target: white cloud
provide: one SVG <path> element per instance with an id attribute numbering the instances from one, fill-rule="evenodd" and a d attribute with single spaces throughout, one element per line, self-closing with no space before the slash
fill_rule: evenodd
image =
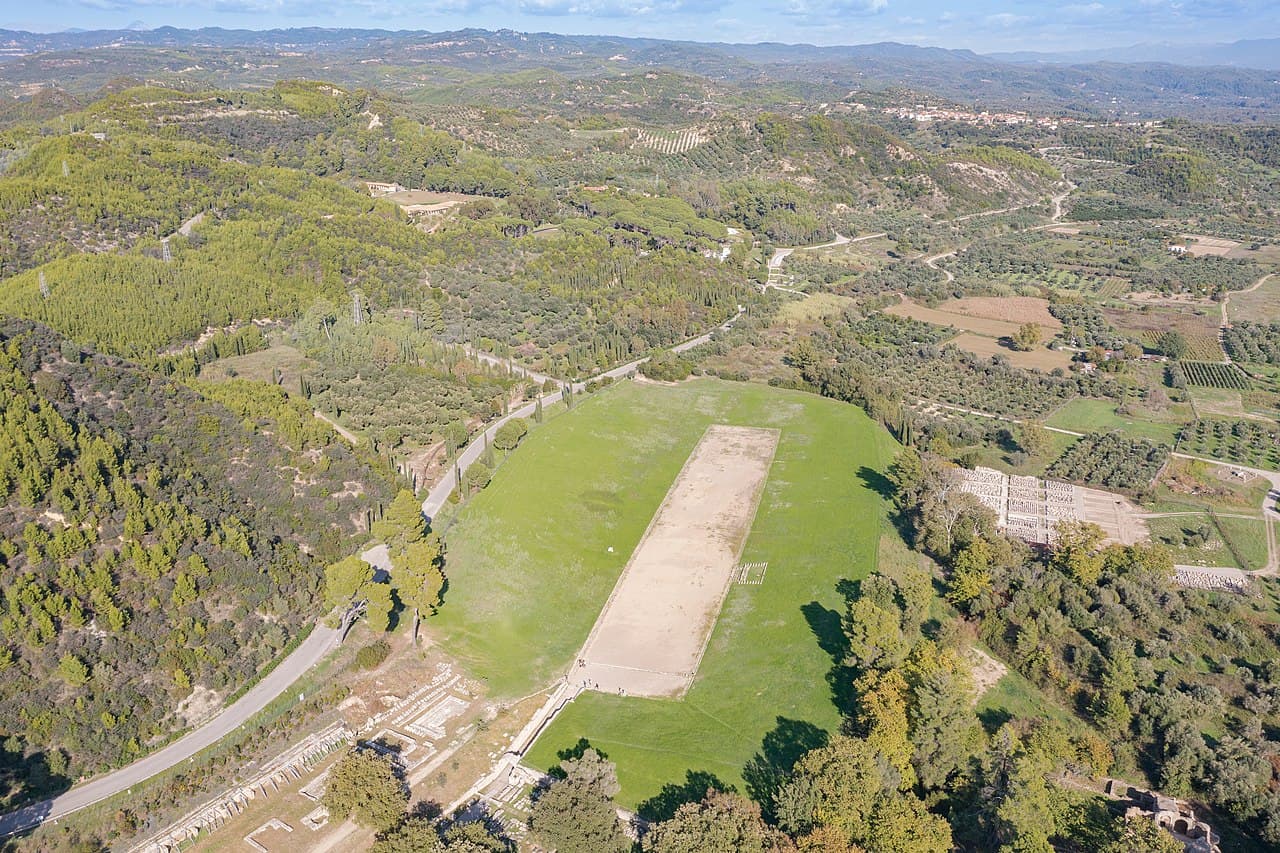
<path id="1" fill-rule="evenodd" d="M 1029 22 L 1034 19 L 1030 16 L 1009 13 L 1000 13 L 989 15 L 984 18 L 986 23 L 1003 28 L 1010 28 Z"/>
<path id="2" fill-rule="evenodd" d="M 1068 14 L 1079 16 L 1091 16 L 1105 11 L 1106 7 L 1101 2 L 1094 2 L 1083 4 L 1072 4 L 1062 7 L 1062 11 Z"/>

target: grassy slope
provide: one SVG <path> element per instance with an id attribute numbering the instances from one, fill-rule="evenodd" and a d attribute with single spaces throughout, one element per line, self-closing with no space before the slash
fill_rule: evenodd
<path id="1" fill-rule="evenodd" d="M 770 561 L 765 585 L 731 587 L 695 684 L 683 701 L 659 701 L 588 694 L 569 707 L 536 745 L 529 762 L 535 766 L 553 766 L 557 752 L 585 737 L 619 763 L 622 802 L 635 805 L 692 771 L 705 771 L 743 789 L 742 770 L 774 728 L 806 736 L 838 727 L 840 717 L 826 680 L 833 661 L 819 644 L 811 621 L 825 637 L 837 636 L 844 599 L 835 586 L 840 578 L 861 578 L 874 567 L 884 501 L 859 474 L 862 467 L 882 470 L 893 454 L 893 442 L 858 409 L 818 397 L 760 386 L 701 381 L 670 388 L 627 384 L 583 403 L 577 412 L 549 423 L 509 460 L 491 486 L 463 513 L 449 538 L 450 604 L 435 622 L 435 630 L 497 693 L 512 695 L 541 686 L 559 675 L 583 641 L 620 571 L 681 465 L 707 425 L 717 422 L 782 428 L 782 439 L 743 559 Z"/>

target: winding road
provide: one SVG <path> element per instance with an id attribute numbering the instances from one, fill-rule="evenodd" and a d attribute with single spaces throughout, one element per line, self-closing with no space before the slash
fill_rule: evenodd
<path id="1" fill-rule="evenodd" d="M 188 760 L 242 726 L 288 689 L 301 676 L 338 645 L 341 631 L 317 625 L 306 639 L 287 657 L 239 699 L 224 709 L 213 719 L 169 745 L 122 768 L 75 786 L 59 796 L 33 804 L 0 817 L 0 839 L 72 813 L 128 790 L 133 786 Z"/>
<path id="2" fill-rule="evenodd" d="M 65 816 L 123 792 L 190 759 L 246 723 L 289 688 L 340 643 L 341 631 L 317 625 L 299 647 L 240 698 L 205 724 L 171 744 L 120 769 L 80 784 L 60 795 L 0 816 L 0 839 Z M 532 401 L 491 424 L 462 450 L 456 462 L 464 471 L 482 455 L 485 444 L 482 434 L 492 440 L 497 429 L 512 418 L 533 416 L 537 401 Z M 541 396 L 544 405 L 560 401 L 569 383 L 540 374 L 492 354 L 468 350 L 472 356 L 488 364 L 506 366 L 538 382 L 554 381 L 559 389 Z M 454 467 L 431 489 L 423 503 L 423 512 L 429 521 L 439 512 L 457 485 Z M 710 341 L 714 332 L 728 329 L 746 311 L 740 306 L 736 314 L 716 329 L 673 346 L 671 351 L 681 353 Z M 648 358 L 634 360 L 592 377 L 588 382 L 608 378 L 617 379 L 632 375 Z M 365 551 L 364 558 L 380 566 L 386 561 L 385 548 Z M 359 438 L 326 417 L 316 413 L 352 443 Z M 586 382 L 573 383 L 575 393 L 585 390 Z"/>

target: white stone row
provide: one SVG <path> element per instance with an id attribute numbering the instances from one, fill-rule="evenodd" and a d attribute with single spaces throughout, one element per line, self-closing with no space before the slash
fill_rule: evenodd
<path id="1" fill-rule="evenodd" d="M 131 853 L 170 853 L 178 850 L 180 846 L 196 839 L 201 832 L 215 830 L 243 811 L 249 801 L 277 793 L 281 785 L 291 784 L 300 779 L 307 768 L 352 738 L 352 732 L 344 723 L 338 722 L 310 736 L 269 763 L 264 771 L 238 787 L 225 791 L 212 801 L 199 807 L 149 840 L 131 848 Z M 280 760 L 286 756 L 289 760 L 282 765 Z"/>

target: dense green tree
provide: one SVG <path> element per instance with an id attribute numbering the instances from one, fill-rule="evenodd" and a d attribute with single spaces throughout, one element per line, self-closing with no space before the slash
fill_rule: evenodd
<path id="1" fill-rule="evenodd" d="M 991 569 L 994 564 L 990 546 L 985 539 L 977 538 L 957 554 L 952 561 L 951 570 L 947 584 L 947 599 L 959 606 L 964 607 L 986 592 L 992 585 Z"/>
<path id="2" fill-rule="evenodd" d="M 1096 524 L 1079 521 L 1062 521 L 1055 527 L 1051 558 L 1054 566 L 1072 577 L 1081 584 L 1092 585 L 1097 582 L 1104 564 L 1104 556 L 1100 550 L 1105 534 Z"/>
<path id="3" fill-rule="evenodd" d="M 493 445 L 502 451 L 511 451 L 518 445 L 528 431 L 528 425 L 526 420 L 522 418 L 514 418 L 504 423 L 495 433 Z"/>
<path id="4" fill-rule="evenodd" d="M 941 669 L 926 675 L 920 684 L 914 686 L 911 713 L 911 740 L 915 748 L 913 763 L 921 785 L 926 789 L 941 789 L 955 775 L 964 771 L 979 742 L 980 732 L 974 711 L 972 679 L 965 673 Z"/>
<path id="5" fill-rule="evenodd" d="M 1042 456 L 1046 454 L 1052 449 L 1053 443 L 1050 433 L 1040 422 L 1030 421 L 1025 423 L 1019 428 L 1018 437 L 1018 443 L 1022 450 L 1031 456 Z"/>
<path id="6" fill-rule="evenodd" d="M 1032 322 L 1021 324 L 1012 337 L 1013 348 L 1022 351 L 1031 351 L 1041 342 L 1043 331 L 1039 324 Z"/>
<path id="7" fill-rule="evenodd" d="M 352 555 L 329 565 L 325 571 L 325 602 L 328 607 L 344 607 L 361 596 L 373 581 L 373 567 L 358 555 Z"/>
<path id="8" fill-rule="evenodd" d="M 369 853 L 443 853 L 446 849 L 444 842 L 439 833 L 435 821 L 428 818 L 409 816 L 393 827 L 379 833 Z"/>
<path id="9" fill-rule="evenodd" d="M 632 847 L 624 832 L 611 797 L 619 790 L 612 764 L 604 760 L 593 749 L 588 749 L 580 758 L 565 760 L 561 765 L 566 777 L 553 782 L 537 796 L 530 814 L 529 828 L 535 839 L 545 847 L 565 853 L 624 853 Z"/>
<path id="10" fill-rule="evenodd" d="M 359 824 L 381 831 L 386 830 L 403 819 L 408 800 L 408 792 L 389 756 L 383 756 L 372 750 L 352 749 L 335 764 L 330 774 L 322 802 L 333 816 L 340 820 L 352 816 Z"/>
<path id="11" fill-rule="evenodd" d="M 788 780 L 776 794 L 775 809 L 780 825 L 794 836 L 805 836 L 818 827 L 836 828 L 848 844 L 866 837 L 872 808 L 879 792 L 897 787 L 892 772 L 865 740 L 844 736 L 835 736 L 828 745 L 811 751 L 801 757 Z"/>
<path id="12" fill-rule="evenodd" d="M 441 544 L 438 535 L 430 534 L 423 538 L 407 543 L 399 551 L 392 553 L 392 580 L 399 598 L 404 605 L 413 609 L 414 615 L 413 635 L 416 643 L 419 623 L 423 615 L 435 613 L 438 606 L 445 581 L 442 569 Z"/>
<path id="13" fill-rule="evenodd" d="M 711 790 L 700 802 L 683 804 L 672 818 L 654 825 L 643 838 L 642 849 L 648 853 L 706 853 L 713 851 L 740 851 L 744 853 L 779 853 L 794 849 L 789 839 L 762 820 L 759 806 L 739 795 Z"/>
<path id="14" fill-rule="evenodd" d="M 915 797 L 885 793 L 879 796 L 872 810 L 869 831 L 864 843 L 868 850 L 881 851 L 911 851 L 915 853 L 945 853 L 953 849 L 951 828 L 944 817 L 928 812 L 924 803 Z"/>

